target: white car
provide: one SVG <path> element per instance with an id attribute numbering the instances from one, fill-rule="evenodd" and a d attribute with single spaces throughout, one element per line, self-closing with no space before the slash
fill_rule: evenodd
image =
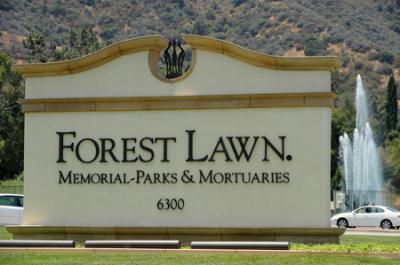
<path id="1" fill-rule="evenodd" d="M 379 226 L 384 229 L 388 229 L 395 228 L 399 229 L 400 225 L 400 212 L 396 209 L 384 206 L 363 206 L 351 212 L 336 214 L 331 219 L 331 225 L 337 226 L 340 228 L 352 227 L 361 226 Z"/>
<path id="2" fill-rule="evenodd" d="M 0 194 L 0 225 L 18 225 L 22 224 L 23 218 L 23 202 L 24 196 L 19 194 Z"/>

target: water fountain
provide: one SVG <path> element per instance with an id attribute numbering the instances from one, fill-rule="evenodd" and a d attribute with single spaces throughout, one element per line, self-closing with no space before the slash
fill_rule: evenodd
<path id="1" fill-rule="evenodd" d="M 382 190 L 383 185 L 382 180 L 382 172 L 377 149 L 374 139 L 373 132 L 368 121 L 368 106 L 362 80 L 360 75 L 357 76 L 356 99 L 356 127 L 353 133 L 352 141 L 347 133 L 339 137 L 340 145 L 340 153 L 342 164 L 344 179 L 344 191 L 346 195 L 346 208 L 354 208 L 368 203 L 375 204 L 379 204 L 379 196 L 375 196 Z"/>

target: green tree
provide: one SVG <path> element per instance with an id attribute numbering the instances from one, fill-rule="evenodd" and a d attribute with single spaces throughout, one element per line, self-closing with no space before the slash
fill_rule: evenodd
<path id="1" fill-rule="evenodd" d="M 46 45 L 44 37 L 41 33 L 35 32 L 30 34 L 29 35 L 23 42 L 23 44 L 24 48 L 28 49 L 28 54 L 29 56 L 28 61 L 31 62 L 41 62 L 43 63 L 47 61 L 47 57 L 45 53 L 46 49 Z"/>
<path id="2" fill-rule="evenodd" d="M 391 186 L 398 190 L 400 190 L 400 136 L 391 141 L 387 141 L 385 144 L 384 156 L 385 170 L 385 174 L 389 178 L 389 182 Z"/>
<path id="3" fill-rule="evenodd" d="M 84 27 L 83 27 L 80 33 L 80 55 L 82 56 L 88 54 L 97 50 L 100 49 L 100 45 L 98 41 L 97 37 L 93 30 L 90 26 L 86 26 Z"/>
<path id="4" fill-rule="evenodd" d="M 71 29 L 69 37 L 69 42 L 67 47 L 64 52 L 64 59 L 70 59 L 80 57 L 100 49 L 100 45 L 97 38 L 96 34 L 90 26 L 85 26 L 79 30 L 73 30 Z"/>
<path id="5" fill-rule="evenodd" d="M 84 26 L 83 28 L 76 30 L 71 30 L 69 36 L 68 42 L 65 48 L 58 47 L 55 41 L 48 41 L 44 39 L 43 35 L 36 33 L 30 35 L 24 43 L 25 48 L 29 49 L 29 62 L 36 62 L 59 61 L 71 59 L 83 56 L 95 51 L 101 48 L 100 44 L 95 33 L 90 26 Z"/>
<path id="6" fill-rule="evenodd" d="M 24 121 L 20 106 L 17 101 L 23 97 L 23 81 L 22 77 L 11 69 L 11 62 L 8 56 L 0 51 L 0 179 L 10 178 L 14 178 L 22 172 L 23 168 L 23 153 L 24 139 L 23 135 Z"/>
<path id="7" fill-rule="evenodd" d="M 354 106 L 350 98 L 346 98 L 344 104 L 341 108 L 334 108 L 332 112 L 332 116 L 331 131 L 332 132 L 331 139 L 331 189 L 336 190 L 340 188 L 341 180 L 341 176 L 338 171 L 340 163 L 339 151 L 340 145 L 339 141 L 339 137 L 345 133 L 351 133 L 355 125 L 355 121 L 354 119 L 355 115 L 355 111 Z"/>
<path id="8" fill-rule="evenodd" d="M 304 47 L 304 54 L 307 56 L 326 55 L 326 47 L 324 43 L 319 38 L 313 37 L 309 37 L 306 41 Z"/>
<path id="9" fill-rule="evenodd" d="M 203 18 L 197 18 L 194 23 L 193 28 L 193 33 L 199 35 L 206 35 L 207 33 L 207 27 L 206 23 L 205 23 Z"/>
<path id="10" fill-rule="evenodd" d="M 397 91 L 397 88 L 395 80 L 393 74 L 392 74 L 389 81 L 387 89 L 387 93 L 386 112 L 386 132 L 389 133 L 397 128 L 398 119 L 397 115 L 398 115 Z"/>
<path id="11" fill-rule="evenodd" d="M 334 175 L 331 179 L 331 187 L 332 191 L 339 190 L 341 190 L 342 186 L 342 176 L 341 167 L 338 166 Z"/>
<path id="12" fill-rule="evenodd" d="M 23 92 L 24 90 L 22 77 L 11 69 L 11 62 L 8 56 L 0 51 L 0 179 L 9 178 L 14 178 L 22 172 L 23 168 L 23 153 L 24 139 L 23 134 L 24 120 L 18 100 L 24 97 Z M 29 62 L 43 62 L 69 59 L 85 55 L 99 49 L 100 45 L 94 32 L 89 25 L 78 31 L 71 31 L 68 49 L 64 50 L 58 50 L 55 43 L 46 43 L 44 36 L 39 33 L 31 33 L 23 43 L 24 47 L 29 50 Z"/>

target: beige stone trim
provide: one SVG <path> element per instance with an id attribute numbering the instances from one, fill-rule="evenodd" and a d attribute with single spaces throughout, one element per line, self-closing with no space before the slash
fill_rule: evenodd
<path id="1" fill-rule="evenodd" d="M 187 34 L 183 34 L 182 37 L 184 41 L 190 45 L 192 49 L 199 49 L 224 54 L 252 65 L 271 69 L 282 70 L 330 70 L 340 68 L 340 63 L 337 57 L 324 56 L 306 57 L 291 57 L 271 56 L 263 53 L 252 51 L 229 42 L 208 37 Z"/>
<path id="2" fill-rule="evenodd" d="M 342 235 L 345 231 L 345 229 L 335 228 L 298 228 L 291 227 L 277 228 L 264 227 L 248 228 L 240 228 L 234 227 L 230 228 L 218 227 L 96 227 L 74 226 L 51 226 L 29 225 L 7 225 L 6 227 L 7 231 L 13 234 L 30 234 L 34 233 L 49 234 L 75 233 L 84 234 L 96 234 L 100 233 L 105 234 L 174 234 L 200 234 L 229 235 L 239 234 L 270 235 L 274 235 L 278 234 L 283 235 L 300 235 L 304 234 L 311 235 Z"/>
<path id="3" fill-rule="evenodd" d="M 58 62 L 45 63 L 23 64 L 19 64 L 13 65 L 13 70 L 20 72 L 25 77 L 49 76 L 71 74 L 81 72 L 98 66 L 106 63 L 125 54 L 127 54 L 150 50 L 159 50 L 167 46 L 169 40 L 157 35 L 152 36 L 147 36 L 125 40 L 112 44 L 93 53 L 76 59 Z"/>
<path id="4" fill-rule="evenodd" d="M 158 65 L 158 61 L 160 54 L 160 50 L 166 48 L 168 44 L 167 40 L 160 36 L 156 35 L 130 39 L 112 44 L 100 50 L 85 56 L 75 59 L 66 61 L 49 63 L 19 64 L 13 65 L 13 69 L 19 72 L 25 77 L 48 76 L 71 74 L 81 72 L 98 66 L 106 63 L 125 54 L 133 53 L 143 51 L 149 51 L 149 66 L 153 74 L 162 81 L 175 82 L 182 80 L 184 76 L 171 81 L 164 78 L 159 72 Z M 329 70 L 339 68 L 340 64 L 337 57 L 286 57 L 272 56 L 246 49 L 232 43 L 207 37 L 195 35 L 181 35 L 186 43 L 191 46 L 193 52 L 197 49 L 210 51 L 226 55 L 250 64 L 261 67 L 280 70 Z M 193 69 L 195 61 L 192 61 L 191 69 Z M 191 70 L 186 73 L 186 76 L 190 74 Z M 193 54 L 195 59 L 195 51 Z M 157 59 L 157 64 L 154 63 Z"/>
<path id="5" fill-rule="evenodd" d="M 198 241 L 200 240 L 211 241 L 282 241 L 312 243 L 339 243 L 339 238 L 345 231 L 345 229 L 333 228 L 222 228 L 218 227 L 214 228 L 206 227 L 128 227 L 82 227 L 44 226 L 15 225 L 7 227 L 8 232 L 12 233 L 14 239 L 72 239 L 77 241 L 81 241 L 93 239 L 121 240 L 126 239 L 149 240 L 181 240 L 183 245 L 187 245 L 192 241 Z"/>
<path id="6" fill-rule="evenodd" d="M 299 93 L 277 94 L 227 95 L 191 96 L 142 97 L 110 98 L 74 98 L 52 99 L 24 99 L 20 100 L 21 105 L 24 112 L 66 112 L 99 111 L 126 111 L 149 110 L 169 110 L 192 109 L 210 109 L 233 108 L 272 108 L 295 107 L 333 107 L 334 94 L 330 92 L 324 93 Z"/>

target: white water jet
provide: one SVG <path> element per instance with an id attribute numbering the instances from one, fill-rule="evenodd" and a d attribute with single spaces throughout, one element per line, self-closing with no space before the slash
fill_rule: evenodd
<path id="1" fill-rule="evenodd" d="M 347 194 L 357 194 L 352 198 L 351 205 L 356 207 L 367 202 L 372 203 L 379 203 L 377 202 L 371 202 L 367 192 L 381 191 L 383 186 L 382 173 L 378 152 L 374 139 L 373 132 L 368 122 L 368 107 L 365 93 L 362 81 L 360 75 L 357 76 L 356 101 L 356 127 L 353 133 L 353 141 L 346 133 L 339 138 L 340 146 L 340 155 L 342 163 L 344 179 L 344 189 Z"/>

